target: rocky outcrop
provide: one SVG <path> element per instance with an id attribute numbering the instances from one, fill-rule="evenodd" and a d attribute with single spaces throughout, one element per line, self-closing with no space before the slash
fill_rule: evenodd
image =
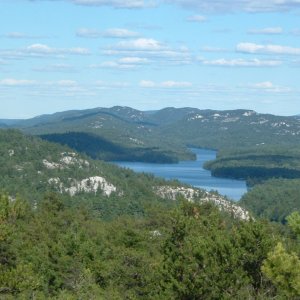
<path id="1" fill-rule="evenodd" d="M 70 185 L 67 188 L 58 177 L 54 178 L 50 178 L 48 181 L 49 184 L 53 185 L 58 189 L 60 193 L 68 193 L 72 196 L 74 196 L 79 193 L 82 192 L 89 193 L 93 193 L 97 194 L 97 192 L 101 192 L 105 195 L 109 197 L 112 193 L 117 191 L 117 188 L 112 184 L 108 182 L 105 178 L 98 176 L 93 176 L 95 177 L 91 177 L 81 180 L 81 181 L 71 178 L 67 179 Z"/>
<path id="2" fill-rule="evenodd" d="M 44 166 L 48 169 L 65 169 L 69 167 L 71 165 L 77 165 L 80 169 L 84 167 L 88 167 L 89 166 L 89 162 L 85 160 L 78 158 L 76 153 L 70 152 L 64 152 L 60 154 L 61 156 L 59 162 L 51 162 L 46 159 L 43 159 L 42 162 Z"/>
<path id="3" fill-rule="evenodd" d="M 176 200 L 178 196 L 181 196 L 187 200 L 192 201 L 200 195 L 200 190 L 195 189 L 191 188 L 181 187 L 163 186 L 159 186 L 154 188 L 155 193 L 159 196 L 164 199 L 172 200 Z"/>
<path id="4" fill-rule="evenodd" d="M 222 210 L 231 213 L 233 217 L 238 218 L 244 220 L 250 220 L 250 216 L 248 211 L 237 205 L 229 201 L 222 196 L 197 189 L 185 187 L 162 186 L 158 186 L 153 188 L 155 193 L 162 198 L 170 200 L 175 200 L 179 197 L 183 197 L 185 199 L 189 201 L 210 202 L 214 204 Z"/>

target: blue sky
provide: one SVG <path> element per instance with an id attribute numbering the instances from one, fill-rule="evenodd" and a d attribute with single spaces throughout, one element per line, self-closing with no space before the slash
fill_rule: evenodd
<path id="1" fill-rule="evenodd" d="M 116 105 L 129 106 L 143 110 L 151 110 L 170 106 L 181 107 L 185 106 L 223 110 L 241 108 L 253 109 L 259 112 L 283 115 L 300 114 L 300 0 L 294 0 L 231 0 L 172 0 L 34 0 L 0 0 L 0 118 L 27 118 L 42 114 L 73 109 L 81 109 L 97 107 L 110 107 Z"/>

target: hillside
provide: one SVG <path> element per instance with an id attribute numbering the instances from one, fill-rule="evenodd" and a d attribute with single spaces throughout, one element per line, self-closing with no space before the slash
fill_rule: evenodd
<path id="1" fill-rule="evenodd" d="M 161 129 L 161 133 L 167 136 L 171 135 L 181 140 L 184 144 L 200 147 L 212 148 L 220 150 L 223 149 L 230 149 L 238 147 L 250 147 L 262 145 L 288 145 L 300 143 L 300 123 L 298 119 L 294 117 L 285 117 L 266 114 L 260 114 L 253 111 L 245 110 L 217 111 L 206 110 L 202 111 L 196 109 L 194 113 L 190 113 L 180 120 L 170 125 L 165 126 Z"/>
<path id="2" fill-rule="evenodd" d="M 230 110 L 226 111 L 204 110 L 193 108 L 174 108 L 170 107 L 155 111 L 141 111 L 127 107 L 116 106 L 111 108 L 98 108 L 86 110 L 60 112 L 50 115 L 44 115 L 32 119 L 7 122 L 5 126 L 14 126 L 29 134 L 37 135 L 46 140 L 68 146 L 94 159 L 99 159 L 109 161 L 135 161 L 165 163 L 175 163 L 179 160 L 189 160 L 194 159 L 194 155 L 189 151 L 188 146 L 218 149 L 218 156 L 216 161 L 205 164 L 215 176 L 234 178 L 247 180 L 249 186 L 271 178 L 300 178 L 299 155 L 297 150 L 300 144 L 300 119 L 294 116 L 286 117 L 267 114 L 262 114 L 249 110 Z"/>
<path id="3" fill-rule="evenodd" d="M 284 242 L 298 250 L 296 240 L 287 234 L 283 236 L 278 229 L 265 222 L 250 218 L 248 211 L 228 201 L 216 193 L 210 193 L 175 182 L 165 181 L 146 174 L 137 174 L 98 160 L 93 160 L 64 146 L 44 141 L 36 137 L 25 135 L 18 130 L 0 130 L 0 160 L 1 170 L 0 185 L 7 193 L 0 192 L 0 255 L 0 298 L 9 299 L 141 299 L 212 299 L 217 295 L 226 295 L 230 298 L 269 299 L 284 296 L 288 288 L 282 288 L 264 268 L 274 265 L 270 257 L 279 241 Z M 288 276 L 288 281 L 297 282 L 297 278 Z M 297 289 L 291 295 L 298 295 Z M 293 256 L 298 264 L 297 256 Z"/>
<path id="4" fill-rule="evenodd" d="M 296 213 L 287 218 L 294 233 L 250 217 L 248 211 L 228 201 L 216 193 L 210 193 L 181 184 L 154 178 L 150 175 L 134 173 L 78 153 L 65 146 L 44 141 L 36 137 L 24 135 L 19 130 L 0 130 L 0 160 L 1 170 L 0 185 L 6 192 L 0 192 L 0 267 L 0 298 L 7 299 L 157 299 L 216 299 L 221 295 L 226 299 L 297 299 L 300 293 L 297 287 L 299 276 L 299 245 L 296 238 L 300 216 Z M 282 274 L 282 259 L 286 276 L 282 279 L 285 284 L 278 283 L 278 274 Z M 291 288 L 290 283 L 297 288 Z"/>
<path id="5" fill-rule="evenodd" d="M 287 221 L 286 217 L 294 211 L 300 211 L 300 180 L 298 179 L 289 180 L 283 179 L 273 179 L 265 182 L 265 183 L 257 185 L 246 194 L 242 198 L 239 203 L 244 207 L 255 213 L 256 216 L 269 219 L 269 220 L 277 222 L 286 223 Z"/>
<path id="6" fill-rule="evenodd" d="M 193 155 L 188 151 L 187 146 L 210 148 L 219 150 L 239 148 L 258 147 L 264 145 L 288 147 L 300 144 L 300 120 L 295 117 L 284 117 L 258 113 L 248 110 L 235 110 L 225 111 L 203 110 L 192 108 L 167 108 L 156 111 L 141 111 L 127 107 L 116 106 L 111 108 L 98 108 L 85 110 L 60 112 L 50 115 L 44 115 L 28 120 L 21 120 L 16 123 L 5 122 L 6 126 L 12 126 L 34 135 L 41 135 L 42 138 L 68 145 L 76 150 L 87 154 L 93 157 L 108 160 L 123 160 L 161 162 L 173 162 L 186 159 L 193 159 Z M 84 148 L 85 144 L 93 145 L 91 152 L 90 147 Z"/>
<path id="7" fill-rule="evenodd" d="M 288 178 L 286 179 L 300 178 L 300 152 L 298 148 L 279 147 L 262 145 L 259 147 L 252 147 L 228 151 L 221 151 L 218 155 L 216 160 L 206 163 L 205 167 L 210 170 L 214 176 L 248 180 L 246 181 L 249 186 L 262 182 L 271 178 Z"/>
<path id="8" fill-rule="evenodd" d="M 24 198 L 29 200 L 34 205 L 42 199 L 44 194 L 48 192 L 55 192 L 60 194 L 71 204 L 86 203 L 105 217 L 110 217 L 121 214 L 144 215 L 146 207 L 157 206 L 173 206 L 176 202 L 177 197 L 182 197 L 194 201 L 211 202 L 217 204 L 220 208 L 224 209 L 244 218 L 248 218 L 247 212 L 216 194 L 211 194 L 199 189 L 194 189 L 176 182 L 170 182 L 155 178 L 150 175 L 138 174 L 98 160 L 94 160 L 74 152 L 70 148 L 47 142 L 31 136 L 27 136 L 15 130 L 0 130 L 0 159 L 1 171 L 0 186 L 14 199 L 19 193 Z"/>

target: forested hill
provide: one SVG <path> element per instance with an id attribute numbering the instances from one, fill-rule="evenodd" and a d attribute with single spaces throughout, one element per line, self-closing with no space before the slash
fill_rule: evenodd
<path id="1" fill-rule="evenodd" d="M 264 181 L 271 178 L 288 178 L 286 179 L 300 178 L 300 152 L 298 147 L 282 147 L 260 145 L 260 147 L 255 147 L 232 150 L 233 151 L 221 151 L 218 155 L 216 160 L 206 163 L 205 167 L 211 170 L 214 176 L 241 179 L 246 179 L 249 185 L 253 185 Z"/>
<path id="2" fill-rule="evenodd" d="M 93 160 L 72 150 L 68 147 L 44 141 L 32 136 L 27 136 L 18 131 L 10 129 L 6 130 L 1 129 L 0 134 L 0 163 L 1 169 L 0 186 L 14 199 L 18 194 L 27 199 L 34 205 L 42 199 L 45 193 L 52 192 L 60 194 L 69 204 L 86 204 L 106 218 L 110 218 L 114 216 L 127 214 L 144 216 L 146 207 L 157 206 L 172 207 L 178 198 L 184 198 L 195 201 L 207 201 L 212 202 L 240 217 L 248 218 L 246 212 L 215 193 L 211 194 L 201 189 L 193 189 L 177 182 L 169 182 L 162 179 L 157 179 L 150 175 L 142 174 L 135 174 L 133 171 L 122 169 L 114 165 L 97 160 Z"/>
<path id="3" fill-rule="evenodd" d="M 98 108 L 86 110 L 70 111 L 41 116 L 31 119 L 12 122 L 2 121 L 6 126 L 16 127 L 30 134 L 39 135 L 48 140 L 66 144 L 93 157 L 108 160 L 122 160 L 164 162 L 174 162 L 185 159 L 193 159 L 192 155 L 185 146 L 191 146 L 218 149 L 232 149 L 244 147 L 259 147 L 263 145 L 290 147 L 300 144 L 300 119 L 294 116 L 288 117 L 260 114 L 250 110 L 230 110 L 226 111 L 204 110 L 193 108 L 167 108 L 155 111 L 141 111 L 127 107 L 116 106 L 111 108 Z M 82 148 L 88 143 L 90 147 Z"/>
<path id="4" fill-rule="evenodd" d="M 218 160 L 206 166 L 217 176 L 246 179 L 249 185 L 252 185 L 270 178 L 299 178 L 300 174 L 298 149 L 300 145 L 300 119 L 296 116 L 285 117 L 268 114 L 260 114 L 251 110 L 230 110 L 226 111 L 206 110 L 201 110 L 194 108 L 174 108 L 170 107 L 155 111 L 141 111 L 127 107 L 116 106 L 111 108 L 98 108 L 86 110 L 75 110 L 40 116 L 29 120 L 1 120 L 6 126 L 17 127 L 27 133 L 37 135 L 49 141 L 66 145 L 95 159 L 110 161 L 114 160 L 170 163 L 194 158 L 193 154 L 188 150 L 188 146 L 218 149 Z"/>
<path id="5" fill-rule="evenodd" d="M 0 187 L 6 191 L 0 193 L 0 299 L 13 299 L 154 299 L 300 299 L 300 261 L 299 257 L 300 215 L 296 212 L 288 217 L 289 228 L 282 229 L 267 222 L 250 218 L 247 212 L 215 193 L 210 193 L 174 182 L 157 179 L 149 175 L 137 174 L 100 161 L 95 161 L 64 146 L 44 141 L 32 136 L 27 136 L 18 131 L 0 129 L 0 164 L 1 168 Z"/>

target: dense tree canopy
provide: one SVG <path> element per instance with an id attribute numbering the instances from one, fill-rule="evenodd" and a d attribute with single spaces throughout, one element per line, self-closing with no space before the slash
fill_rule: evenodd
<path id="1" fill-rule="evenodd" d="M 277 295 L 296 299 L 299 295 L 299 269 L 295 267 L 299 264 L 299 245 L 293 236 L 285 236 L 294 251 L 288 253 L 283 247 L 284 240 L 276 228 L 265 222 L 232 220 L 230 216 L 210 204 L 196 204 L 185 202 L 171 211 L 152 208 L 147 217 L 120 217 L 110 221 L 104 221 L 87 208 L 72 208 L 65 205 L 64 201 L 54 194 L 47 194 L 35 209 L 22 199 L 12 200 L 2 192 L 0 199 L 0 250 L 1 254 L 0 269 L 0 297 L 6 299 L 79 299 L 243 299 L 272 299 Z M 293 230 L 298 227 L 299 215 L 292 215 L 290 219 Z"/>

